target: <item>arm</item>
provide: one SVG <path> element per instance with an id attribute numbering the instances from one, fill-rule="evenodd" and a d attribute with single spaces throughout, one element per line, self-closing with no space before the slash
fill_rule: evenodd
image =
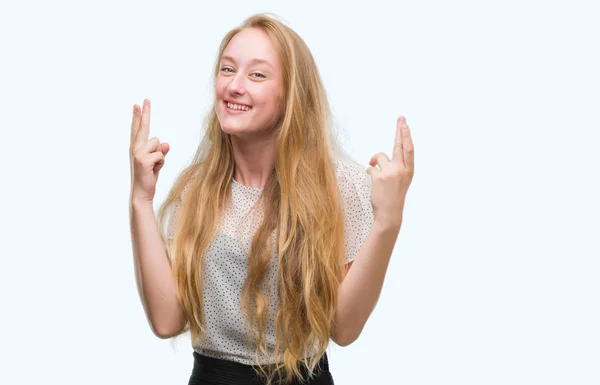
<path id="1" fill-rule="evenodd" d="M 176 296 L 176 291 L 171 278 L 171 267 L 169 258 L 162 241 L 151 201 L 130 199 L 130 223 L 136 282 L 140 298 L 148 321 L 155 335 L 161 338 L 168 338 L 178 334 L 184 328 L 184 317 Z"/>
<path id="2" fill-rule="evenodd" d="M 400 229 L 400 225 L 385 225 L 380 222 L 375 221 L 359 253 L 354 261 L 346 265 L 347 274 L 338 290 L 338 305 L 336 309 L 334 327 L 332 338 L 339 346 L 347 346 L 356 340 L 362 331 L 378 300 L 380 294 L 391 255 Z"/>
<path id="3" fill-rule="evenodd" d="M 403 116 L 397 119 L 395 144 L 391 161 L 383 152 L 373 156 L 369 163 L 371 167 L 366 171 L 373 178 L 371 200 L 374 216 L 374 222 L 355 260 L 351 269 L 347 268 L 347 274 L 338 290 L 338 300 L 331 337 L 338 345 L 347 346 L 357 339 L 376 304 L 380 294 L 391 255 L 401 227 L 406 194 L 414 175 L 414 147 L 410 131 Z"/>

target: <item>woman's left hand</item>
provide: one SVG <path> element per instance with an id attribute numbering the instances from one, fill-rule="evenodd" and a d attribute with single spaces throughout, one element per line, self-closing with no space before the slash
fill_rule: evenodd
<path id="1" fill-rule="evenodd" d="M 397 228 L 401 227 L 405 198 L 409 187 L 412 181 L 414 173 L 414 148 L 410 132 L 404 116 L 400 116 L 397 121 L 395 142 L 391 161 L 383 151 L 373 156 L 369 162 L 370 166 L 366 171 L 372 178 L 372 187 L 371 200 L 375 221 L 385 226 Z"/>

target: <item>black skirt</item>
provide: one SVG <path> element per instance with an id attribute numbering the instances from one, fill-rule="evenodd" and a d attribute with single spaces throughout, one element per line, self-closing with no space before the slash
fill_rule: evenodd
<path id="1" fill-rule="evenodd" d="M 209 357 L 198 353 L 194 351 L 194 363 L 193 370 L 188 385 L 261 385 L 266 384 L 257 374 L 253 366 L 242 364 L 237 362 Z M 321 358 L 315 370 L 315 374 L 312 379 L 308 379 L 306 370 L 302 371 L 306 380 L 305 382 L 296 381 L 285 385 L 334 385 L 333 379 L 329 370 L 327 354 L 325 353 Z M 274 384 L 279 384 L 275 375 Z"/>

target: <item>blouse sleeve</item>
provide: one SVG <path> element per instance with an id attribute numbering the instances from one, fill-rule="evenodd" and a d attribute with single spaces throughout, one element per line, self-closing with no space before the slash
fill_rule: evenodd
<path id="1" fill-rule="evenodd" d="M 167 223 L 167 234 L 166 239 L 169 258 L 171 258 L 172 243 L 174 239 L 181 209 L 182 202 L 187 191 L 189 187 L 189 184 L 184 187 L 184 188 L 178 199 L 177 197 L 174 202 L 170 211 Z"/>
<path id="2" fill-rule="evenodd" d="M 348 263 L 354 260 L 365 241 L 370 231 L 374 221 L 373 211 L 371 203 L 371 189 L 372 183 L 371 176 L 366 173 L 366 168 L 355 162 L 348 160 L 338 160 L 336 164 L 336 169 L 340 191 L 343 203 L 344 223 L 345 253 L 344 262 Z"/>
<path id="3" fill-rule="evenodd" d="M 173 207 L 169 216 L 167 230 L 167 239 L 170 243 L 174 239 L 177 222 L 179 218 L 179 214 L 181 206 L 181 199 L 176 199 L 174 203 L 173 202 Z"/>

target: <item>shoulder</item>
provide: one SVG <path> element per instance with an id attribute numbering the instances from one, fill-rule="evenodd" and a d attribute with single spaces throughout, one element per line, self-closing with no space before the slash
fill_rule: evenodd
<path id="1" fill-rule="evenodd" d="M 335 168 L 343 205 L 344 221 L 345 255 L 344 262 L 347 264 L 351 263 L 356 257 L 369 232 L 374 220 L 371 202 L 371 192 L 372 182 L 371 177 L 366 171 L 366 167 L 350 158 L 340 158 L 335 160 Z"/>
<path id="2" fill-rule="evenodd" d="M 338 158 L 334 160 L 335 166 L 335 170 L 339 186 L 342 189 L 346 188 L 361 189 L 370 189 L 372 181 L 370 176 L 366 171 L 366 167 L 351 158 Z"/>

